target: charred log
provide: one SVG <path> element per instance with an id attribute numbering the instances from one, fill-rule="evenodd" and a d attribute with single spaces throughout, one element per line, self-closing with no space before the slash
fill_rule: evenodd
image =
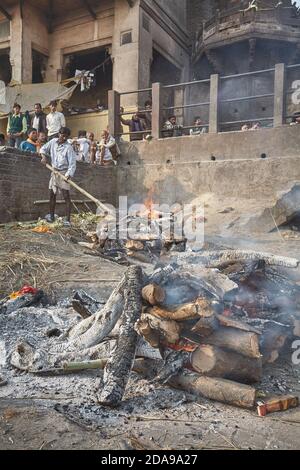
<path id="1" fill-rule="evenodd" d="M 104 371 L 104 385 L 99 397 L 99 403 L 109 406 L 117 406 L 122 400 L 129 377 L 135 358 L 137 341 L 138 337 L 136 332 L 134 326 L 141 314 L 142 308 L 142 301 L 141 294 L 143 282 L 143 276 L 142 269 L 138 267 L 131 267 L 126 274 L 127 280 L 125 290 L 125 305 L 122 317 L 122 321 L 116 347 L 107 364 Z"/>

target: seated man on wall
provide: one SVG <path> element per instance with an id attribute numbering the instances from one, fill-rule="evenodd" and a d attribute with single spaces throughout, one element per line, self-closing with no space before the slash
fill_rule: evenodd
<path id="1" fill-rule="evenodd" d="M 261 125 L 260 122 L 255 122 L 257 123 L 253 123 L 252 128 L 251 126 L 250 130 L 257 130 L 261 129 Z"/>
<path id="2" fill-rule="evenodd" d="M 130 137 L 130 141 L 133 141 L 142 140 L 144 136 L 144 134 L 145 133 L 141 132 L 146 130 L 145 121 L 140 117 L 139 113 L 134 113 L 136 114 L 133 114 L 131 119 L 127 120 L 120 116 L 120 120 L 123 125 L 129 126 L 129 130 L 131 134 Z M 121 106 L 120 113 L 124 113 L 124 108 L 122 107 Z"/>
<path id="3" fill-rule="evenodd" d="M 204 134 L 208 132 L 207 127 L 202 125 L 204 124 L 203 123 L 200 117 L 196 117 L 194 121 L 194 126 L 191 130 L 190 128 L 190 134 L 191 136 L 196 135 Z"/>
<path id="4" fill-rule="evenodd" d="M 249 124 L 246 124 L 242 125 L 242 126 L 240 130 L 244 132 L 245 131 L 249 131 L 251 127 L 250 126 Z"/>
<path id="5" fill-rule="evenodd" d="M 47 163 L 47 157 L 50 157 L 52 167 L 69 180 L 74 176 L 76 169 L 76 155 L 71 144 L 67 141 L 70 137 L 71 133 L 70 128 L 62 127 L 59 132 L 59 137 L 51 140 L 41 148 L 42 160 L 43 165 Z M 70 226 L 71 216 L 71 209 L 70 186 L 62 177 L 53 173 L 49 182 L 50 198 L 50 217 L 46 219 L 49 222 L 54 222 L 55 218 L 56 197 L 58 191 L 61 191 L 66 203 L 66 215 L 65 226 Z"/>
<path id="6" fill-rule="evenodd" d="M 78 131 L 78 135 L 77 139 L 71 140 L 75 152 L 77 156 L 77 161 L 88 162 L 89 162 L 90 154 L 90 142 L 88 138 L 87 137 L 87 132 L 84 130 Z"/>
<path id="7" fill-rule="evenodd" d="M 36 129 L 33 128 L 28 130 L 28 138 L 27 140 L 22 142 L 20 146 L 20 150 L 28 152 L 37 153 L 38 153 L 39 147 L 38 138 L 38 134 Z"/>
<path id="8" fill-rule="evenodd" d="M 115 164 L 117 164 L 117 159 L 120 154 L 120 151 L 118 146 L 113 136 L 111 136 L 108 130 L 104 130 L 102 134 L 100 144 L 99 142 L 100 150 L 99 154 L 100 160 L 100 165 L 107 166 Z"/>
<path id="9" fill-rule="evenodd" d="M 27 131 L 27 120 L 25 115 L 21 113 L 21 107 L 19 104 L 15 103 L 13 107 L 13 113 L 10 113 L 8 120 L 7 132 L 8 142 L 8 147 L 19 148 L 20 145 Z"/>
<path id="10" fill-rule="evenodd" d="M 95 140 L 95 136 L 93 132 L 88 132 L 87 134 L 87 138 L 89 142 L 89 155 L 88 160 L 91 164 L 95 164 L 96 163 L 97 145 L 97 141 Z"/>
<path id="11" fill-rule="evenodd" d="M 163 137 L 168 138 L 174 137 L 178 137 L 183 135 L 183 126 L 177 124 L 177 119 L 175 115 L 173 115 L 168 118 L 163 127 Z"/>
<path id="12" fill-rule="evenodd" d="M 300 112 L 296 112 L 293 114 L 292 121 L 290 124 L 291 125 L 295 125 L 300 124 Z"/>

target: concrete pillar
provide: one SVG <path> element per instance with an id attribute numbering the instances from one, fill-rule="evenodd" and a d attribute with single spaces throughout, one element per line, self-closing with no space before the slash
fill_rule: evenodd
<path id="1" fill-rule="evenodd" d="M 12 68 L 12 80 L 18 83 L 22 83 L 22 74 L 23 52 L 22 42 L 23 40 L 23 24 L 20 12 L 19 6 L 16 6 L 12 14 L 11 30 L 10 51 L 10 61 Z"/>
<path id="2" fill-rule="evenodd" d="M 121 138 L 118 134 L 120 133 L 120 95 L 117 91 L 111 90 L 108 94 L 108 123 L 110 134 L 117 138 Z"/>
<path id="3" fill-rule="evenodd" d="M 215 74 L 210 76 L 210 96 L 209 119 L 209 132 L 212 133 L 216 133 L 218 132 L 219 116 L 219 74 Z"/>
<path id="4" fill-rule="evenodd" d="M 139 12 L 140 14 L 139 2 L 135 2 L 134 6 L 131 8 L 128 3 L 123 0 L 115 0 L 115 5 L 114 28 L 112 49 L 113 69 L 113 89 L 120 93 L 139 89 L 139 81 L 138 77 L 139 65 Z M 126 109 L 136 109 L 138 102 L 138 94 L 123 95 L 121 103 Z M 125 32 L 130 33 L 132 38 L 132 42 L 122 45 L 121 38 Z"/>
<path id="5" fill-rule="evenodd" d="M 153 138 L 157 139 L 161 138 L 162 134 L 162 124 L 163 126 L 162 117 L 162 88 L 160 83 L 153 83 L 152 86 L 152 134 Z"/>
<path id="6" fill-rule="evenodd" d="M 284 125 L 285 113 L 285 102 L 286 104 L 285 95 L 285 76 L 286 78 L 285 63 L 280 63 L 275 65 L 275 76 L 274 81 L 275 79 L 274 88 L 274 127 L 278 127 Z"/>

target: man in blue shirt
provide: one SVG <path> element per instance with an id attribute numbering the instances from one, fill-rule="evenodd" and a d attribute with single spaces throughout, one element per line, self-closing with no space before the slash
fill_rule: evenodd
<path id="1" fill-rule="evenodd" d="M 52 167 L 68 179 L 72 178 L 74 176 L 76 169 L 76 155 L 72 146 L 68 141 L 71 134 L 70 128 L 62 127 L 59 132 L 59 137 L 51 140 L 42 147 L 40 152 L 42 155 L 42 163 L 47 164 L 47 157 L 50 157 Z M 62 178 L 60 176 L 53 173 L 51 177 L 49 185 L 50 195 L 50 215 L 49 222 L 54 222 L 56 201 L 56 196 L 58 191 L 61 191 L 66 203 L 66 220 L 65 225 L 70 227 L 71 210 L 70 185 Z"/>
<path id="2" fill-rule="evenodd" d="M 38 148 L 38 135 L 37 130 L 32 128 L 28 132 L 28 138 L 27 140 L 22 142 L 20 146 L 20 150 L 28 152 L 37 153 L 38 151 L 37 146 Z"/>

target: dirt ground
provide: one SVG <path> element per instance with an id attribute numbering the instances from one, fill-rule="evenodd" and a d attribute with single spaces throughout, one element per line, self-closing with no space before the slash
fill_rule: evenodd
<path id="1" fill-rule="evenodd" d="M 37 234 L 25 229 L 1 228 L 0 233 L 0 298 L 28 283 L 45 290 L 51 303 L 60 302 L 58 306 L 37 309 L 32 307 L 0 319 L 0 377 L 7 379 L 7 384 L 0 387 L 0 449 L 123 449 L 171 450 L 204 449 L 299 449 L 300 435 L 300 408 L 259 418 L 255 410 L 248 411 L 196 397 L 167 387 L 155 386 L 133 372 L 123 402 L 118 409 L 111 410 L 98 405 L 95 394 L 101 385 L 102 371 L 88 371 L 61 377 L 37 377 L 17 371 L 8 366 L 4 359 L 3 344 L 9 336 L 14 342 L 26 335 L 33 341 L 39 338 L 43 341 L 46 329 L 58 325 L 63 330 L 78 317 L 63 302 L 79 287 L 104 302 L 108 297 L 125 270 L 123 266 L 86 254 L 84 249 L 76 244 L 81 234 L 64 230 L 51 234 Z M 263 383 L 258 386 L 259 390 L 271 393 L 292 393 L 300 396 L 300 367 L 291 364 L 291 350 L 287 349 L 285 357 L 279 362 L 265 369 Z M 223 247 L 253 245 L 259 250 L 300 258 L 299 243 L 297 239 L 283 240 L 275 233 L 257 241 L 232 239 L 221 239 L 211 236 L 207 238 L 207 243 L 213 242 Z"/>

